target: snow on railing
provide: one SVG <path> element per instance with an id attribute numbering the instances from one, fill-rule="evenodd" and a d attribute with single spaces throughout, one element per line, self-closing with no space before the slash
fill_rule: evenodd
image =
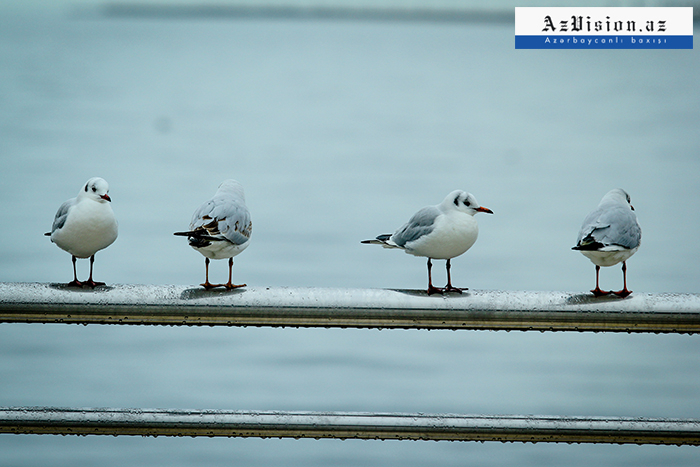
<path id="1" fill-rule="evenodd" d="M 22 283 L 0 283 L 0 323 L 51 323 L 236 326 L 382 328 L 567 331 L 675 333 L 700 333 L 700 295 L 635 293 L 624 299 L 614 296 L 596 298 L 589 293 L 506 291 L 466 291 L 462 294 L 428 295 L 423 291 L 409 290 L 274 287 L 248 287 L 229 291 L 224 289 L 205 290 L 197 286 L 118 285 L 84 289 L 54 284 Z"/>

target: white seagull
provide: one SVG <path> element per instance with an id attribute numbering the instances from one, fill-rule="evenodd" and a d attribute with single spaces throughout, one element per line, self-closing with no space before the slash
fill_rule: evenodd
<path id="1" fill-rule="evenodd" d="M 205 283 L 200 284 L 207 289 L 222 286 L 231 289 L 245 286 L 246 284 L 236 285 L 232 284 L 232 277 L 233 257 L 239 254 L 248 247 L 252 231 L 252 224 L 250 214 L 245 203 L 244 190 L 240 183 L 234 180 L 225 180 L 211 199 L 200 206 L 193 214 L 189 231 L 173 233 L 179 236 L 187 236 L 190 246 L 205 256 Z M 229 258 L 229 278 L 227 284 L 211 284 L 208 279 L 208 270 L 210 259 L 222 259 Z"/>
<path id="2" fill-rule="evenodd" d="M 610 267 L 622 261 L 623 281 L 623 289 L 613 293 L 624 298 L 632 293 L 627 289 L 626 276 L 626 261 L 638 250 L 641 240 L 641 230 L 629 196 L 623 189 L 613 189 L 604 196 L 597 208 L 586 217 L 579 232 L 577 243 L 572 249 L 578 250 L 596 265 L 596 288 L 590 291 L 596 296 L 606 295 L 612 292 L 601 290 L 599 286 L 599 275 L 600 267 Z"/>
<path id="3" fill-rule="evenodd" d="M 428 277 L 428 294 L 454 291 L 460 293 L 463 289 L 452 287 L 450 272 L 451 265 L 449 260 L 466 252 L 476 241 L 478 234 L 478 225 L 473 216 L 478 212 L 493 213 L 490 209 L 480 206 L 472 194 L 457 189 L 449 194 L 440 204 L 423 208 L 413 215 L 407 223 L 392 234 L 381 235 L 372 240 L 365 240 L 360 243 L 369 244 L 379 244 L 386 248 L 397 248 L 402 249 L 407 253 L 416 256 L 427 257 Z M 432 267 L 431 259 L 446 259 L 447 284 L 444 289 L 437 288 L 432 285 L 431 271 Z"/>
<path id="4" fill-rule="evenodd" d="M 69 285 L 78 286 L 86 285 L 94 287 L 105 283 L 93 281 L 93 266 L 95 253 L 111 245 L 116 239 L 118 235 L 118 225 L 112 209 L 108 183 L 103 178 L 95 177 L 88 180 L 76 197 L 65 201 L 58 209 L 50 232 L 44 235 L 51 237 L 51 241 L 59 247 L 72 255 L 74 279 Z M 76 258 L 87 258 L 90 257 L 90 272 L 89 279 L 85 282 L 78 282 L 76 268 Z"/>

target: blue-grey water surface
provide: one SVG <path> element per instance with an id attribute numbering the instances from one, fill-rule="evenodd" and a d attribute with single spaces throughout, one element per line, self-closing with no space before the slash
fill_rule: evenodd
<path id="1" fill-rule="evenodd" d="M 416 209 L 439 202 L 453 189 L 467 189 L 495 215 L 478 215 L 481 237 L 470 251 L 453 261 L 454 284 L 475 289 L 586 291 L 594 286 L 594 265 L 572 249 L 582 219 L 612 187 L 629 191 L 643 230 L 642 248 L 628 263 L 629 288 L 641 292 L 700 292 L 699 281 L 700 61 L 697 51 L 515 51 L 512 24 L 321 21 L 99 19 L 62 16 L 3 15 L 0 19 L 0 281 L 67 282 L 71 277 L 70 256 L 44 238 L 58 206 L 92 176 L 107 178 L 121 230 L 117 242 L 96 256 L 95 278 L 110 283 L 197 284 L 203 280 L 204 258 L 171 233 L 187 228 L 191 213 L 227 177 L 243 183 L 254 222 L 252 245 L 235 260 L 234 281 L 259 286 L 425 288 L 425 260 L 358 242 L 398 228 Z M 43 406 L 581 415 L 700 418 L 700 341 L 697 336 L 482 332 L 134 327 L 2 324 L 0 328 L 0 406 Z M 681 447 L 373 441 L 77 437 L 0 435 L 0 466 L 26 466 L 411 465 L 635 465 L 694 466 L 700 463 L 698 448 Z M 620 289 L 622 277 L 618 266 L 602 271 L 603 288 Z M 225 280 L 226 266 L 221 260 L 210 267 L 213 280 Z M 444 262 L 436 262 L 435 283 L 444 284 Z M 87 276 L 87 261 L 82 260 L 78 276 Z"/>

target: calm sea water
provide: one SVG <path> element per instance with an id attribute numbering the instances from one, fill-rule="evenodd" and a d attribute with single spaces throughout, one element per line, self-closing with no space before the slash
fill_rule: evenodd
<path id="1" fill-rule="evenodd" d="M 203 258 L 171 233 L 187 227 L 192 212 L 227 177 L 244 184 L 254 224 L 252 245 L 235 260 L 234 281 L 260 286 L 423 288 L 427 284 L 424 259 L 360 244 L 360 240 L 395 230 L 422 206 L 439 203 L 452 189 L 465 189 L 496 214 L 478 216 L 482 234 L 473 249 L 453 262 L 454 284 L 475 289 L 588 291 L 594 284 L 594 266 L 571 248 L 582 219 L 609 189 L 622 186 L 630 193 L 643 229 L 643 246 L 629 262 L 629 286 L 637 292 L 700 292 L 697 241 L 700 155 L 700 60 L 697 51 L 514 51 L 512 25 L 352 22 L 115 20 L 3 15 L 0 19 L 0 281 L 62 282 L 71 279 L 70 257 L 44 238 L 58 206 L 93 175 L 108 179 L 121 233 L 116 243 L 96 256 L 95 278 L 112 283 L 198 284 L 203 278 Z M 209 409 L 375 411 L 626 416 L 700 418 L 700 341 L 694 336 L 340 330 L 194 329 L 0 324 L 0 406 L 147 407 Z M 698 465 L 700 453 L 697 448 L 479 443 L 17 436 L 1 435 L 0 465 L 376 465 Z M 606 268 L 601 276 L 605 288 L 621 287 L 620 269 Z M 225 262 L 215 262 L 210 273 L 216 281 L 226 276 Z M 437 263 L 436 283 L 444 282 L 443 262 Z M 85 260 L 78 275 L 88 275 Z"/>

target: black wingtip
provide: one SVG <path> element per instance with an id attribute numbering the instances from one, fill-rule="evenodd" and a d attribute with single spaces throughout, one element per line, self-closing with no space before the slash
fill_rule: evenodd
<path id="1" fill-rule="evenodd" d="M 604 247 L 603 243 L 597 242 L 591 242 L 593 243 L 580 244 L 573 247 L 572 248 L 573 250 L 584 251 L 596 251 Z"/>

